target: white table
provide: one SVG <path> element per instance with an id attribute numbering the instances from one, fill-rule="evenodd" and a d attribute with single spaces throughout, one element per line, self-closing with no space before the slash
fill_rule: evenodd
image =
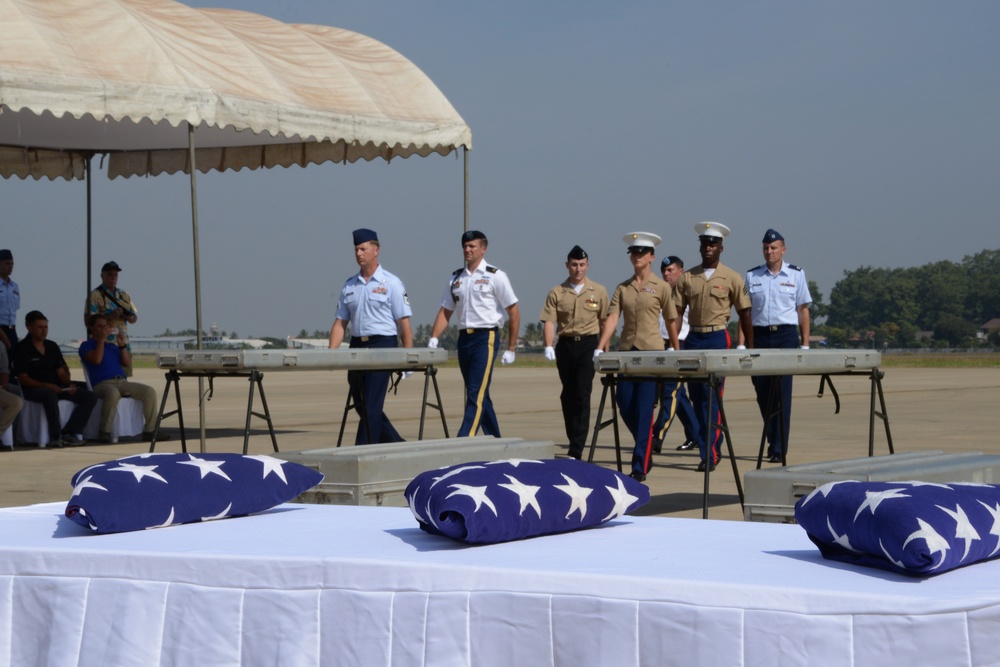
<path id="1" fill-rule="evenodd" d="M 510 665 L 515 666 L 616 665 L 976 665 L 1000 663 L 1000 562 L 984 563 L 923 580 L 824 561 L 798 526 L 651 517 L 626 518 L 597 529 L 492 546 L 469 547 L 422 533 L 406 508 L 286 505 L 259 516 L 117 535 L 93 536 L 61 516 L 63 504 L 0 509 L 0 665 L 345 665 L 384 666 Z"/>

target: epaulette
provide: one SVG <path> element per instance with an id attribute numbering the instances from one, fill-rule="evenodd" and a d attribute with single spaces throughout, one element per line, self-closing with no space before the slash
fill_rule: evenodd
<path id="1" fill-rule="evenodd" d="M 748 270 L 747 273 L 748 273 L 759 270 L 760 269 L 766 268 L 766 264 L 762 265 L 759 265 Z"/>
<path id="2" fill-rule="evenodd" d="M 803 269 L 802 268 L 798 266 L 793 264 L 788 264 L 789 268 L 799 271 L 803 271 Z"/>
<path id="3" fill-rule="evenodd" d="M 486 266 L 485 271 L 489 273 L 495 273 L 499 270 L 495 267 L 491 266 Z"/>
<path id="4" fill-rule="evenodd" d="M 465 267 L 463 266 L 457 270 L 452 273 L 453 278 L 458 276 L 464 271 Z"/>

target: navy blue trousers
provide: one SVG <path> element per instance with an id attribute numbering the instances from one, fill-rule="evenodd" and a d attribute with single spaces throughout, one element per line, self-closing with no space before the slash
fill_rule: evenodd
<path id="1" fill-rule="evenodd" d="M 348 378 L 351 395 L 355 410 L 361 418 L 355 441 L 356 445 L 377 443 L 400 442 L 404 440 L 400 435 L 384 412 L 384 403 L 392 373 L 388 371 L 348 371 Z M 397 336 L 371 336 L 367 342 L 358 337 L 352 337 L 349 348 L 394 348 L 398 346 Z M 369 437 L 368 427 L 375 436 Z M 362 415 L 362 405 L 366 410 Z"/>
<path id="2" fill-rule="evenodd" d="M 762 418 L 766 420 L 766 437 L 769 444 L 768 455 L 787 455 L 791 413 L 793 376 L 752 376 L 751 378 L 756 394 L 756 398 Z M 795 349 L 799 347 L 798 327 L 791 325 L 772 332 L 766 327 L 754 327 L 754 348 Z M 780 383 L 780 390 L 782 411 L 780 415 L 775 415 L 768 419 L 767 412 L 768 400 L 772 395 L 774 383 Z M 775 411 L 778 407 L 776 398 L 772 400 L 771 411 Z M 784 438 L 782 438 L 782 428 L 784 433 Z"/>
<path id="3" fill-rule="evenodd" d="M 683 427 L 686 440 L 697 442 L 697 429 L 694 408 L 686 390 L 684 382 L 663 382 L 662 387 L 662 401 L 663 409 L 654 428 L 656 435 L 661 441 L 665 439 L 667 433 L 675 417 L 679 419 Z"/>
<path id="4" fill-rule="evenodd" d="M 721 428 L 721 419 L 718 407 L 718 401 L 712 399 L 712 412 L 708 415 L 708 405 L 711 388 L 706 382 L 691 382 L 688 387 L 695 414 L 697 442 L 702 461 L 707 460 L 710 423 Z M 690 331 L 682 347 L 687 350 L 730 349 L 731 341 L 727 328 L 717 331 L 701 333 Z M 711 444 L 712 463 L 718 463 L 720 456 L 719 448 L 722 438 L 722 429 L 712 427 L 713 436 Z M 722 377 L 719 389 L 720 396 L 723 396 L 725 379 Z"/>
<path id="5" fill-rule="evenodd" d="M 499 329 L 477 329 L 470 333 L 465 329 L 460 330 L 457 345 L 458 359 L 466 390 L 465 408 L 462 423 L 457 437 L 475 436 L 481 428 L 483 434 L 501 438 L 500 430 L 489 392 L 495 360 L 499 350 Z"/>
<path id="6" fill-rule="evenodd" d="M 634 446 L 631 463 L 632 470 L 644 474 L 648 473 L 650 467 L 651 445 L 657 400 L 657 383 L 653 381 L 631 381 L 623 375 L 618 376 L 616 396 L 622 419 L 634 439 Z"/>

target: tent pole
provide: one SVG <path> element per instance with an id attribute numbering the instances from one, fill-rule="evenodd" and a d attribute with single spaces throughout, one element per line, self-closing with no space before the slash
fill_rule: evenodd
<path id="1" fill-rule="evenodd" d="M 469 227 L 469 155 L 467 147 L 463 147 L 463 153 L 464 171 L 463 175 L 464 179 L 464 227 L 463 231 L 468 231 Z"/>
<path id="2" fill-rule="evenodd" d="M 188 122 L 188 139 L 192 217 L 193 248 L 196 315 L 196 346 L 198 350 L 202 350 L 202 314 L 200 280 L 200 263 L 196 174 L 194 127 Z M 199 402 L 199 420 L 200 452 L 206 452 L 205 402 L 204 378 L 199 376 L 198 381 Z"/>
<path id="3" fill-rule="evenodd" d="M 92 154 L 85 155 L 86 193 L 87 238 L 87 248 L 86 275 L 84 283 L 86 292 L 85 297 L 85 303 L 88 303 L 90 295 L 90 285 L 92 266 Z"/>

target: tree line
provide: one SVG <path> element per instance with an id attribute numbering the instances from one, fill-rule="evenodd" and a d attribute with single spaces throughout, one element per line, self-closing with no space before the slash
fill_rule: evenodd
<path id="1" fill-rule="evenodd" d="M 1000 316 L 1000 249 L 984 251 L 964 258 L 962 262 L 940 261 L 910 268 L 880 268 L 868 266 L 844 272 L 844 277 L 832 288 L 828 307 L 819 303 L 821 295 L 812 294 L 818 308 L 812 312 L 816 318 L 826 317 L 814 332 L 826 336 L 829 345 L 838 347 L 864 340 L 877 347 L 972 347 L 978 345 L 975 332 L 987 321 Z M 1000 331 L 992 331 L 987 342 L 1000 347 Z M 930 342 L 917 336 L 921 332 L 932 332 L 933 338 Z"/>

